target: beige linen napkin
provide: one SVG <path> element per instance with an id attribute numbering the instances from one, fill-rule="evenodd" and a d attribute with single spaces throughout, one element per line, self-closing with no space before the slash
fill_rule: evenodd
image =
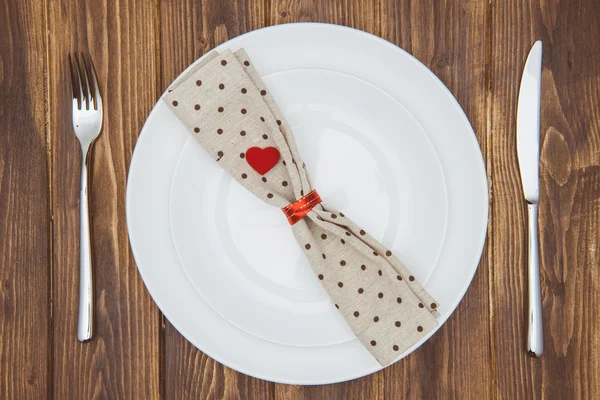
<path id="1" fill-rule="evenodd" d="M 313 190 L 304 164 L 298 151 L 292 131 L 254 68 L 248 55 L 241 49 L 234 54 L 229 50 L 209 54 L 196 66 L 175 82 L 163 98 L 175 114 L 212 157 L 249 191 L 272 206 L 283 208 Z M 315 274 L 359 340 L 383 366 L 388 365 L 406 350 L 430 332 L 437 324 L 437 304 L 392 252 L 359 227 L 341 212 L 321 203 L 314 207 L 306 217 L 290 227 L 309 261 Z M 246 152 L 253 147 L 276 147 L 281 157 L 275 166 L 263 175 L 254 170 L 247 161 Z"/>

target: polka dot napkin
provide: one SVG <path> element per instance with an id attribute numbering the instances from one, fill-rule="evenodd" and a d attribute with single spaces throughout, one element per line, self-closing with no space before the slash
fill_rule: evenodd
<path id="1" fill-rule="evenodd" d="M 212 157 L 249 191 L 272 206 L 283 208 L 313 190 L 304 164 L 299 153 L 291 130 L 243 49 L 233 53 L 227 50 L 221 53 L 213 52 L 173 84 L 163 98 L 173 112 Z M 315 276 L 328 292 L 334 306 L 338 309 L 361 342 L 383 366 L 388 365 L 437 326 L 437 304 L 416 280 L 407 268 L 386 248 L 339 211 L 321 203 L 312 209 L 306 217 L 290 227 L 312 266 Z M 279 151 L 281 157 L 262 175 L 250 165 L 247 151 L 254 147 L 261 149 L 273 147 Z"/>

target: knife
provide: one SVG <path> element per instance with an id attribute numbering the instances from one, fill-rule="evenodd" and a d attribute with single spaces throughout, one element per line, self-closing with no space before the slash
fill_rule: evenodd
<path id="1" fill-rule="evenodd" d="M 543 336 L 538 244 L 538 213 L 539 191 L 540 113 L 541 76 L 542 66 L 542 42 L 538 40 L 531 49 L 526 61 L 521 81 L 518 100 L 517 115 L 517 147 L 518 159 L 524 195 L 528 208 L 528 293 L 529 301 L 527 347 L 528 354 L 534 357 L 540 357 L 543 353 Z"/>

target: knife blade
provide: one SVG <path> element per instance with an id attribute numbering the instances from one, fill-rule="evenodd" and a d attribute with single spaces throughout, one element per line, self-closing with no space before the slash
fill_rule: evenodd
<path id="1" fill-rule="evenodd" d="M 539 170 L 540 104 L 542 57 L 542 41 L 537 41 L 533 46 L 527 58 L 524 69 L 519 92 L 517 114 L 517 151 L 524 195 L 528 203 L 537 204 L 539 200 Z"/>
<path id="2" fill-rule="evenodd" d="M 517 153 L 524 195 L 528 209 L 528 277 L 529 303 L 528 320 L 527 351 L 530 356 L 538 357 L 543 354 L 543 334 L 539 264 L 538 223 L 540 136 L 540 111 L 542 60 L 542 41 L 537 41 L 531 49 L 526 61 L 520 85 L 517 110 Z"/>

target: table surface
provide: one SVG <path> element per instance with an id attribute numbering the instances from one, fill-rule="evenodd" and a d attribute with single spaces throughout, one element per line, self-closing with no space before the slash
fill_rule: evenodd
<path id="1" fill-rule="evenodd" d="M 400 398 L 598 398 L 600 394 L 600 270 L 600 3 L 596 0 L 333 0 L 220 0 L 146 1 L 4 0 L 0 2 L 0 198 L 0 398 L 113 398 L 241 398 L 245 399 Z M 125 218 L 125 192 L 128 167 L 142 124 L 164 89 L 189 64 L 215 46 L 242 33 L 265 26 L 297 21 L 321 21 L 351 26 L 378 35 L 402 47 L 430 68 L 456 96 L 474 127 L 486 163 L 490 189 L 490 214 L 487 243 L 476 275 L 467 294 L 447 323 L 419 350 L 384 371 L 347 383 L 313 387 L 279 385 L 245 376 L 223 366 L 198 351 L 177 332 L 162 315 L 143 285 L 129 246 Z M 528 51 L 536 38 L 544 41 L 542 97 L 540 233 L 545 352 L 541 359 L 530 359 L 525 352 L 526 265 L 526 209 L 521 193 L 515 142 L 515 121 L 519 80 Z M 81 345 L 76 338 L 78 268 L 80 149 L 72 130 L 67 54 L 76 51 L 90 52 L 99 72 L 106 108 L 103 134 L 96 144 L 92 167 L 91 209 L 96 286 L 96 332 L 93 341 Z"/>

